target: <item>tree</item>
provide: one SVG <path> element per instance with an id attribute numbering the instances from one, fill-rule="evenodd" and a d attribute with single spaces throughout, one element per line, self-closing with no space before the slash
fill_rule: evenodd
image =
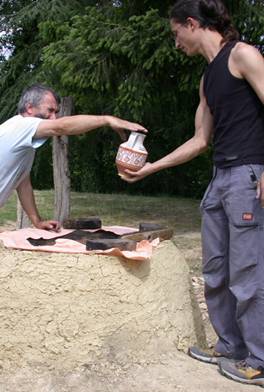
<path id="1" fill-rule="evenodd" d="M 188 58 L 174 49 L 174 42 L 170 38 L 170 30 L 167 17 L 169 7 L 175 2 L 166 0 L 116 1 L 66 1 L 52 0 L 25 1 L 1 2 L 5 5 L 3 19 L 6 33 L 4 37 L 6 44 L 10 45 L 12 55 L 1 63 L 2 78 L 0 84 L 0 117 L 4 119 L 13 112 L 19 95 L 23 87 L 33 81 L 41 81 L 52 86 L 63 96 L 73 96 L 77 113 L 112 113 L 131 120 L 142 122 L 151 131 L 146 139 L 146 146 L 150 153 L 150 160 L 154 160 L 173 149 L 193 134 L 193 124 L 194 114 L 198 101 L 198 86 L 205 64 L 203 60 L 198 58 Z M 124 183 L 116 175 L 114 160 L 119 142 L 106 129 L 70 140 L 70 161 L 72 186 L 75 190 L 108 192 L 113 191 L 124 191 L 149 193 L 158 192 L 200 196 L 210 176 L 210 152 L 181 167 L 167 170 L 155 175 L 155 182 L 148 178 L 142 182 L 131 186 Z M 263 49 L 263 3 L 259 0 L 230 0 L 225 2 L 234 16 L 234 21 L 241 31 L 243 39 Z M 43 159 L 47 163 L 48 145 L 38 156 L 34 167 L 33 184 L 44 187 L 50 185 L 50 179 L 45 180 L 41 170 Z M 47 12 L 52 6 L 55 12 Z M 30 33 L 33 28 L 34 34 Z"/>
<path id="2" fill-rule="evenodd" d="M 96 1 L 80 0 L 1 0 L 0 5 L 0 52 L 4 51 L 9 54 L 8 58 L 1 58 L 0 67 L 1 76 L 0 85 L 0 121 L 4 121 L 15 113 L 18 100 L 23 89 L 30 84 L 39 81 L 46 82 L 46 78 L 40 78 L 39 73 L 42 62 L 42 49 L 51 42 L 49 40 L 57 40 L 56 36 L 47 36 L 41 33 L 40 28 L 43 22 L 51 26 L 56 25 L 59 31 L 60 24 L 69 19 L 74 15 L 78 13 L 82 13 L 85 6 L 95 4 Z"/>

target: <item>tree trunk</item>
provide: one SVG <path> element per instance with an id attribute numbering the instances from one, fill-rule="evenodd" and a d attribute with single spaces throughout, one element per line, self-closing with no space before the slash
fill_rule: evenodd
<path id="1" fill-rule="evenodd" d="M 64 220 L 69 218 L 70 212 L 70 175 L 68 159 L 68 136 L 63 136 L 59 137 L 53 137 L 53 167 L 54 189 L 55 193 L 54 206 L 54 219 L 58 220 L 59 222 L 63 222 Z M 61 107 L 59 115 L 61 117 L 71 115 L 73 110 L 73 101 L 71 97 L 63 97 L 61 103 Z"/>

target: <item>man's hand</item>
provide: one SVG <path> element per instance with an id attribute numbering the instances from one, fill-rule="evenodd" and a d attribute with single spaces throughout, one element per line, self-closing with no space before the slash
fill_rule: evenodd
<path id="1" fill-rule="evenodd" d="M 147 162 L 140 170 L 136 171 L 132 171 L 128 169 L 124 170 L 125 174 L 120 175 L 121 179 L 122 179 L 130 183 L 133 183 L 140 180 L 154 172 L 152 169 L 152 164 Z"/>
<path id="2" fill-rule="evenodd" d="M 57 232 L 59 232 L 61 228 L 60 222 L 53 220 L 49 220 L 45 221 L 39 220 L 41 221 L 37 222 L 34 224 L 36 228 L 44 230 L 49 230 Z"/>
<path id="3" fill-rule="evenodd" d="M 46 221 L 41 218 L 38 212 L 36 205 L 32 187 L 29 174 L 24 179 L 17 188 L 17 192 L 22 206 L 28 217 L 34 226 L 39 229 L 50 230 L 57 232 L 60 230 L 60 222 L 53 220 L 48 220 Z"/>
<path id="4" fill-rule="evenodd" d="M 120 118 L 112 116 L 107 116 L 108 124 L 108 125 L 118 133 L 122 140 L 126 140 L 127 139 L 126 135 L 125 130 L 134 131 L 142 131 L 146 133 L 148 132 L 146 128 L 139 124 L 120 119 Z"/>
<path id="5" fill-rule="evenodd" d="M 260 200 L 261 206 L 263 209 L 264 207 L 264 173 L 262 173 L 262 174 L 259 181 L 257 183 L 257 187 L 256 198 Z"/>

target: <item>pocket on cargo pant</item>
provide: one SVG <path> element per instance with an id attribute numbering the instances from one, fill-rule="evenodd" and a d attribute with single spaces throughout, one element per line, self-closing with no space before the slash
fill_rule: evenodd
<path id="1" fill-rule="evenodd" d="M 258 264 L 261 246 L 263 247 L 260 234 L 259 217 L 255 212 L 254 203 L 242 203 L 238 201 L 236 202 L 231 210 L 230 223 L 229 227 L 230 233 L 229 255 L 230 279 L 230 288 L 239 301 L 246 301 L 255 296 L 259 281 L 258 270 Z"/>

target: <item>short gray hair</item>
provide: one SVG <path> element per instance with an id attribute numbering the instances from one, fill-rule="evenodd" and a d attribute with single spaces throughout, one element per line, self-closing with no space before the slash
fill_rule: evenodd
<path id="1" fill-rule="evenodd" d="M 23 91 L 18 104 L 18 113 L 21 114 L 25 113 L 27 109 L 27 105 L 30 104 L 34 107 L 38 107 L 41 102 L 43 98 L 47 93 L 51 93 L 54 97 L 58 105 L 60 104 L 60 98 L 58 94 L 51 88 L 40 84 L 34 84 Z"/>

